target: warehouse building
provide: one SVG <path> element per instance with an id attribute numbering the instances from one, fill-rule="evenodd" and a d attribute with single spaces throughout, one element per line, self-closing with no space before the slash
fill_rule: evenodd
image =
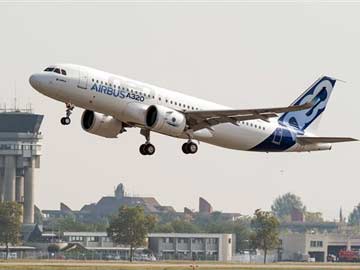
<path id="1" fill-rule="evenodd" d="M 231 234 L 209 234 L 187 233 L 152 233 L 148 235 L 148 246 L 150 251 L 160 260 L 171 260 L 175 259 L 186 260 L 206 260 L 227 261 L 231 261 L 235 250 L 235 236 Z"/>
<path id="2" fill-rule="evenodd" d="M 338 257 L 340 250 L 360 250 L 360 236 L 356 236 L 345 232 L 320 233 L 316 232 L 304 233 L 285 232 L 280 235 L 281 243 L 281 248 L 279 252 L 279 260 L 292 261 L 303 261 L 314 260 L 317 262 L 326 262 L 329 255 L 333 257 Z"/>

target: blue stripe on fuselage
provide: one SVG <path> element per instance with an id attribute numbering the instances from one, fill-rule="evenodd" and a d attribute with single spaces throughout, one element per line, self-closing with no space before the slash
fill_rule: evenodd
<path id="1" fill-rule="evenodd" d="M 278 127 L 272 134 L 259 144 L 252 148 L 250 151 L 267 152 L 281 152 L 286 150 L 295 145 L 296 141 L 296 134 L 294 131 L 290 131 L 289 129 L 281 127 Z"/>

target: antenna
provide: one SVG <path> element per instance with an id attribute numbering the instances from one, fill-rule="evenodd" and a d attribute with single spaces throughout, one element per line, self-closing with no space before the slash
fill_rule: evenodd
<path id="1" fill-rule="evenodd" d="M 16 80 L 14 80 L 14 110 L 17 111 L 17 93 L 16 84 Z"/>

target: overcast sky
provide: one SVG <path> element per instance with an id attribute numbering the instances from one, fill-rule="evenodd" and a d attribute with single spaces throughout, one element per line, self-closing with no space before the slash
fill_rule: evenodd
<path id="1" fill-rule="evenodd" d="M 324 136 L 350 136 L 360 138 L 359 116 L 360 112 L 360 4 L 242 3 L 203 3 L 191 4 L 171 3 L 104 4 L 88 3 L 0 3 L 0 43 L 1 103 L 13 104 L 15 88 L 19 102 L 23 107 L 30 101 L 37 112 L 46 115 L 41 129 L 44 134 L 41 168 L 36 173 L 36 204 L 43 209 L 58 209 L 60 201 L 77 210 L 84 204 L 98 201 L 104 195 L 111 195 L 115 185 L 122 182 L 128 193 L 156 197 L 161 204 L 174 206 L 179 212 L 185 207 L 197 209 L 199 196 L 205 197 L 216 210 L 252 214 L 256 208 L 269 209 L 275 197 L 289 191 L 298 194 L 310 211 L 320 211 L 330 220 L 337 218 L 341 205 L 346 216 L 359 201 L 359 143 L 336 144 L 331 151 L 308 153 L 285 153 L 271 154 L 234 151 L 201 143 L 197 155 L 184 155 L 181 150 L 182 141 L 154 133 L 151 140 L 158 150 L 154 156 L 141 156 L 137 148 L 145 141 L 136 128 L 112 140 L 85 133 L 80 126 L 81 108 L 75 109 L 70 127 L 61 126 L 59 120 L 64 115 L 65 106 L 40 94 L 30 87 L 27 77 L 53 63 L 74 63 L 93 67 L 240 109 L 288 105 L 321 75 L 329 75 L 347 81 L 343 83 L 338 82 L 322 119 L 318 134 Z"/>

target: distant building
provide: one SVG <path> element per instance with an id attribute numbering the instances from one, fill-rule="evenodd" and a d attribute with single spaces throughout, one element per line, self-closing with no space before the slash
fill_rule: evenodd
<path id="1" fill-rule="evenodd" d="M 199 199 L 199 213 L 202 214 L 208 214 L 212 213 L 213 209 L 211 205 L 208 201 L 201 197 Z"/>
<path id="2" fill-rule="evenodd" d="M 304 212 L 300 209 L 293 208 L 291 212 L 291 221 L 294 222 L 304 222 L 305 220 L 304 216 Z"/>
<path id="3" fill-rule="evenodd" d="M 312 233 L 286 232 L 280 233 L 281 245 L 281 256 L 279 256 L 279 260 L 294 261 L 302 261 L 312 257 L 317 262 L 325 262 L 328 256 L 331 255 L 338 257 L 340 250 L 360 250 L 360 236 L 349 236 L 345 233 L 334 232 L 330 233 Z"/>
<path id="4" fill-rule="evenodd" d="M 43 115 L 33 114 L 30 109 L 20 110 L 16 108 L 14 109 L 0 109 L 0 198 L 0 202 L 7 201 L 17 202 L 23 205 L 23 215 L 22 220 L 24 224 L 34 224 L 34 211 L 35 199 L 34 195 L 35 185 L 35 169 L 40 167 L 40 159 L 42 146 L 40 142 L 43 137 L 40 131 L 40 127 L 43 119 Z"/>
<path id="5" fill-rule="evenodd" d="M 181 233 L 152 233 L 148 235 L 148 248 L 159 260 L 172 260 L 176 259 L 185 260 L 206 260 L 227 261 L 231 261 L 235 250 L 235 236 L 231 234 L 215 234 Z"/>
<path id="6" fill-rule="evenodd" d="M 114 192 L 114 196 L 105 196 L 100 199 L 97 203 L 93 203 L 85 205 L 78 211 L 75 211 L 63 203 L 62 202 L 60 206 L 60 210 L 44 210 L 42 211 L 45 221 L 54 218 L 64 217 L 71 214 L 84 221 L 88 221 L 92 222 L 98 219 L 106 218 L 116 213 L 121 206 L 127 206 L 131 207 L 136 206 L 141 206 L 146 213 L 164 213 L 171 212 L 175 213 L 175 209 L 170 206 L 163 206 L 159 204 L 157 200 L 153 197 L 136 197 L 126 196 L 123 184 L 119 184 L 116 188 Z"/>
<path id="7" fill-rule="evenodd" d="M 134 197 L 126 196 L 124 190 L 123 184 L 119 184 L 115 190 L 114 196 L 109 196 L 103 197 L 96 203 L 91 204 L 83 206 L 80 210 L 80 212 L 89 214 L 95 217 L 107 217 L 112 214 L 116 213 L 121 206 L 142 206 L 147 214 L 148 213 L 174 212 L 176 211 L 172 207 L 160 205 L 156 199 L 152 197 Z"/>

